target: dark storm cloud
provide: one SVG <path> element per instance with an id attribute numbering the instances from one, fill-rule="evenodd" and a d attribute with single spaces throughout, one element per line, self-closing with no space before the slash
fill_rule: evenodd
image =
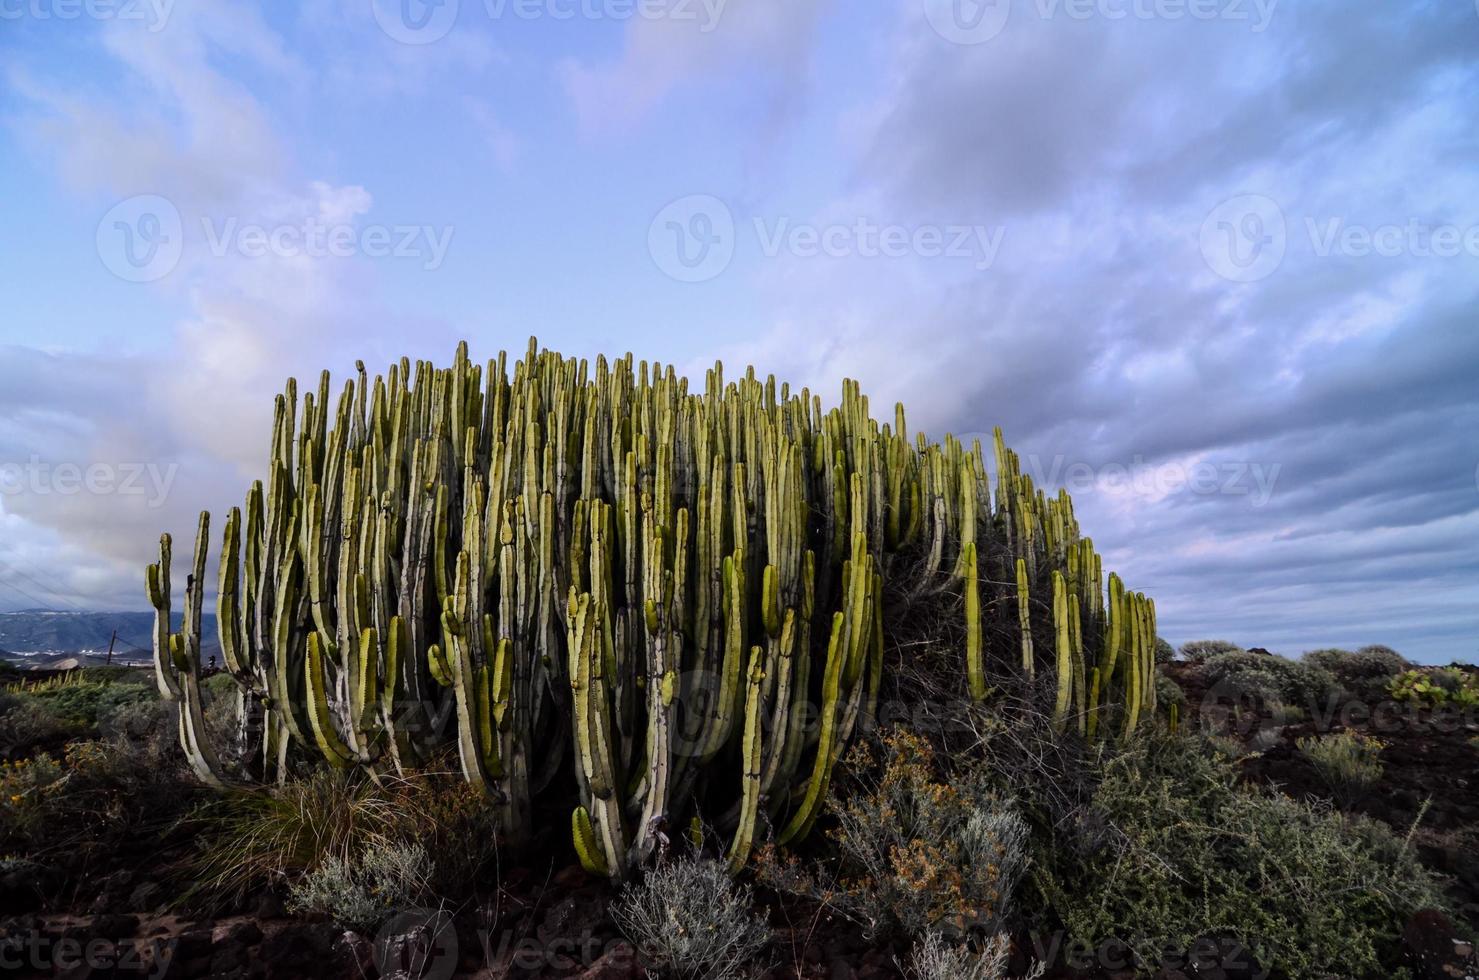
<path id="1" fill-rule="evenodd" d="M 848 370 L 880 377 L 953 377 L 963 393 L 951 404 L 921 381 L 903 387 L 902 397 L 932 406 L 929 426 L 978 433 L 998 422 L 1044 480 L 1079 462 L 1097 477 L 1116 467 L 1182 475 L 1195 464 L 1245 476 L 1231 492 L 1170 488 L 1079 493 L 1080 518 L 1136 586 L 1157 594 L 1165 633 L 1177 642 L 1211 633 L 1288 649 L 1382 641 L 1433 660 L 1469 654 L 1479 640 L 1479 508 L 1479 255 L 1433 258 L 1404 238 L 1400 254 L 1381 256 L 1324 247 L 1319 236 L 1331 225 L 1479 224 L 1479 174 L 1470 163 L 1479 129 L 1479 14 L 1470 3 L 1385 4 L 1281 3 L 1264 34 L 1236 24 L 1040 19 L 1036 5 L 1017 4 L 1002 35 L 977 46 L 947 44 L 914 23 L 856 179 L 890 210 L 1006 223 L 1002 261 L 986 275 L 926 292 L 860 277 L 847 285 L 916 325 L 905 373 L 883 329 L 853 328 Z M 1273 273 L 1253 283 L 1226 282 L 1201 251 L 1201 224 L 1219 202 L 1248 192 L 1272 198 L 1284 217 L 1288 252 Z M 1246 468 L 1276 475 L 1260 496 Z"/>

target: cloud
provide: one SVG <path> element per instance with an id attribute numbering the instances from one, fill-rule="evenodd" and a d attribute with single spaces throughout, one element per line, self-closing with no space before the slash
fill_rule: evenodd
<path id="1" fill-rule="evenodd" d="M 125 355 L 10 348 L 0 362 L 0 455 L 18 481 L 3 501 L 7 523 L 23 540 L 56 542 L 57 555 L 85 551 L 93 557 L 69 577 L 86 603 L 136 593 L 136 577 L 161 529 L 190 541 L 197 511 L 240 501 L 248 479 L 260 475 L 270 433 L 272 397 L 292 374 L 307 388 L 325 363 L 337 367 L 341 382 L 353 365 L 347 350 L 366 322 L 395 322 L 375 305 L 371 271 L 358 253 L 342 257 L 311 254 L 297 237 L 305 227 L 355 229 L 374 205 L 366 189 L 302 175 L 266 104 L 233 76 L 245 70 L 291 88 L 308 84 L 306 71 L 257 13 L 245 8 L 206 3 L 178 9 L 167 30 L 151 33 L 141 25 L 118 23 L 100 27 L 100 44 L 111 60 L 113 84 L 82 94 L 30 70 L 16 72 L 25 106 L 15 123 L 19 136 L 56 163 L 76 191 L 109 205 L 142 194 L 166 195 L 158 209 L 175 213 L 183 240 L 179 262 L 148 288 L 179 303 L 184 314 L 140 344 L 147 353 Z M 143 484 L 170 482 L 157 493 L 57 489 L 58 474 L 112 472 L 117 480 L 137 466 L 145 467 Z M 29 572 L 62 577 L 55 559 Z M 259 249 L 249 236 L 261 232 L 268 243 Z"/>
<path id="2" fill-rule="evenodd" d="M 776 314 L 770 331 L 731 350 L 831 393 L 841 375 L 861 378 L 879 406 L 903 399 L 918 426 L 981 434 L 1000 422 L 1014 446 L 1052 473 L 1078 462 L 1098 476 L 1135 470 L 1183 479 L 1149 491 L 1105 486 L 1077 494 L 1082 522 L 1134 586 L 1157 596 L 1163 630 L 1177 642 L 1211 633 L 1282 649 L 1381 641 L 1433 659 L 1470 655 L 1479 623 L 1470 548 L 1479 508 L 1472 434 L 1478 415 L 1475 256 L 1429 257 L 1403 233 L 1393 256 L 1328 246 L 1327 227 L 1479 226 L 1479 175 L 1452 165 L 1472 152 L 1479 107 L 1469 96 L 1479 71 L 1471 53 L 1479 21 L 1455 4 L 1400 8 L 1313 3 L 1281 6 L 1265 34 L 1231 24 L 1046 20 L 1021 7 L 998 38 L 977 46 L 946 44 L 914 11 L 897 23 L 887 87 L 856 114 L 863 139 L 851 195 L 819 209 L 820 219 L 1002 224 L 1005 233 L 997 263 L 974 277 L 946 261 L 777 258 L 756 276 Z M 1287 246 L 1282 263 L 1260 282 L 1230 282 L 1218 274 L 1198 235 L 1218 203 L 1247 193 L 1267 196 L 1281 208 Z M 1200 491 L 1184 484 L 1196 466 L 1217 477 Z M 1276 477 L 1260 503 L 1252 467 Z"/>
<path id="3" fill-rule="evenodd" d="M 619 56 L 602 62 L 568 57 L 561 65 L 560 74 L 583 131 L 592 134 L 618 131 L 642 121 L 679 88 L 709 87 L 732 71 L 741 71 L 781 97 L 795 99 L 812 49 L 813 32 L 825 7 L 824 0 L 793 0 L 782 5 L 761 0 L 703 0 L 699 3 L 659 5 L 659 15 L 635 17 L 627 26 Z"/>

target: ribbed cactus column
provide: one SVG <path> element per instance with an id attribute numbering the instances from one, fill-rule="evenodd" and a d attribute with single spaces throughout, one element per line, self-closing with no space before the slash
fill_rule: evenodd
<path id="1" fill-rule="evenodd" d="M 697 391 L 668 364 L 564 358 L 531 342 L 523 357 L 475 363 L 461 344 L 448 368 L 403 359 L 372 379 L 362 364 L 336 394 L 327 373 L 301 398 L 293 380 L 275 401 L 267 470 L 225 522 L 216 602 L 226 667 L 238 685 L 239 753 L 216 753 L 201 722 L 197 638 L 207 518 L 202 519 L 181 634 L 171 632 L 168 536 L 146 578 L 156 614 L 155 667 L 161 693 L 181 703 L 181 734 L 193 766 L 207 781 L 281 780 L 316 763 L 363 770 L 372 778 L 419 769 L 454 751 L 465 779 L 482 789 L 510 843 L 529 837 L 541 799 L 569 808 L 573 846 L 591 872 L 621 878 L 660 855 L 676 829 L 699 817 L 727 838 L 729 863 L 738 869 L 767 832 L 786 843 L 806 835 L 824 809 L 835 764 L 857 732 L 870 726 L 886 681 L 885 663 L 914 655 L 892 632 L 920 607 L 944 613 L 959 644 L 959 692 L 985 702 L 1011 677 L 1053 685 L 1061 727 L 1084 737 L 1133 732 L 1153 708 L 1153 606 L 1110 574 L 1105 597 L 1100 558 L 1080 531 L 1068 496 L 1038 490 L 996 432 L 991 479 L 981 445 L 909 432 L 902 405 L 880 423 L 857 382 L 845 381 L 838 406 L 750 370 L 730 381 L 716 364 Z"/>

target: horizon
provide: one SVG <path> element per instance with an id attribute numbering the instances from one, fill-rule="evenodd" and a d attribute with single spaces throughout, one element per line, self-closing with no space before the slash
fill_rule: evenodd
<path id="1" fill-rule="evenodd" d="M 880 419 L 902 401 L 913 431 L 971 439 L 1000 427 L 1039 487 L 1068 487 L 1085 532 L 1128 583 L 1154 597 L 1167 640 L 1223 639 L 1284 653 L 1385 643 L 1422 664 L 1474 660 L 1479 642 L 1479 329 L 1479 169 L 1471 165 L 1479 126 L 1479 3 L 1426 1 L 1403 8 L 1220 0 L 1176 16 L 1170 3 L 1034 2 L 917 0 L 854 9 L 815 0 L 794 3 L 444 0 L 418 19 L 385 0 L 268 9 L 216 1 L 160 0 L 108 17 L 36 0 L 0 17 L 0 165 L 13 176 L 0 284 L 10 302 L 0 347 L 0 611 L 148 612 L 142 577 L 163 530 L 186 553 L 200 509 L 220 521 L 265 468 L 273 396 L 290 375 L 306 390 L 325 367 L 339 386 L 362 358 L 373 376 L 401 355 L 446 364 L 464 337 L 475 361 L 521 352 L 530 333 L 566 356 L 657 358 L 695 379 L 717 359 L 733 377 L 747 364 L 835 405 L 843 377 L 857 379 Z"/>

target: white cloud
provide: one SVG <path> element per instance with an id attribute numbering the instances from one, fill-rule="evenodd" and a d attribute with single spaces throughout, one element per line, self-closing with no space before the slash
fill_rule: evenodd
<path id="1" fill-rule="evenodd" d="M 676 4 L 671 7 L 685 15 L 632 18 L 625 31 L 622 50 L 615 59 L 597 62 L 572 58 L 562 63 L 561 74 L 583 130 L 589 133 L 614 132 L 641 121 L 678 88 L 703 86 L 734 70 L 750 70 L 792 96 L 810 55 L 815 26 L 826 5 L 824 0 L 791 0 L 783 4 L 765 0 L 712 0 L 699 4 Z"/>

